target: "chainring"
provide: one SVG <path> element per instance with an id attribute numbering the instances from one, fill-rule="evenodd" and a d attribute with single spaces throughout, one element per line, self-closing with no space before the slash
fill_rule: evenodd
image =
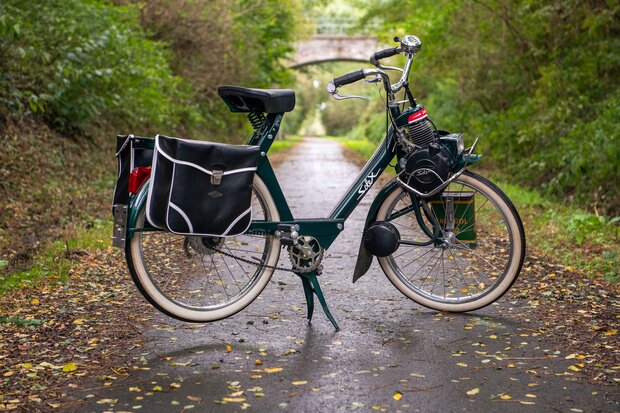
<path id="1" fill-rule="evenodd" d="M 290 259 L 294 269 L 301 272 L 308 272 L 314 270 L 319 274 L 321 273 L 322 269 L 321 263 L 324 255 L 324 250 L 316 239 L 310 236 L 300 236 L 296 241 L 296 245 L 290 246 L 288 249 Z"/>

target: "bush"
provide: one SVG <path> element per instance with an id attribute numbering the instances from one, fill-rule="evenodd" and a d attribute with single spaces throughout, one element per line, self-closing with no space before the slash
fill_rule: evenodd
<path id="1" fill-rule="evenodd" d="M 141 130 L 151 127 L 175 127 L 181 123 L 196 120 L 196 109 L 186 102 L 190 92 L 187 83 L 173 74 L 167 62 L 168 52 L 162 44 L 147 39 L 138 21 L 134 8 L 112 6 L 101 1 L 91 0 L 37 0 L 26 2 L 15 0 L 4 0 L 0 7 L 0 115 L 34 117 L 42 119 L 56 129 L 71 130 L 80 129 L 92 123 L 107 123 L 124 128 L 141 125 Z"/>

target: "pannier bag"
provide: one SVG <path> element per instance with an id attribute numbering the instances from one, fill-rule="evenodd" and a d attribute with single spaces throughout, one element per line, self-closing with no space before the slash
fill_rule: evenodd
<path id="1" fill-rule="evenodd" d="M 128 189 L 129 176 L 134 167 L 151 166 L 153 154 L 153 139 L 129 135 L 117 135 L 116 154 L 118 165 L 118 175 L 113 198 L 113 205 L 127 205 L 129 196 Z"/>
<path id="2" fill-rule="evenodd" d="M 155 139 L 155 151 L 153 159 L 151 181 L 147 201 L 147 218 L 151 225 L 175 233 L 183 235 L 216 236 L 234 236 L 246 232 L 252 220 L 251 205 L 252 188 L 260 147 L 243 145 L 229 145 L 209 142 L 185 140 L 158 135 Z"/>
<path id="3" fill-rule="evenodd" d="M 118 174 L 113 197 L 112 211 L 114 218 L 114 222 L 112 240 L 112 245 L 117 247 L 124 248 L 126 239 L 127 207 L 129 196 L 128 186 L 131 172 L 137 167 L 150 167 L 152 162 L 153 154 L 154 139 L 129 135 L 117 135 L 116 156 L 118 164 Z"/>

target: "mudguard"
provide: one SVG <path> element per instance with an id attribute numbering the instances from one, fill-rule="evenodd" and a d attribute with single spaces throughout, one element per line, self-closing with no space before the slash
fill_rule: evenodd
<path id="1" fill-rule="evenodd" d="M 392 191 L 399 187 L 395 179 L 387 183 L 379 192 L 374 199 L 368 212 L 365 222 L 364 233 L 369 226 L 369 225 L 375 222 L 377 213 L 382 204 Z M 360 242 L 360 246 L 353 276 L 353 283 L 366 274 L 372 263 L 373 255 L 368 252 L 364 245 L 363 239 L 362 235 Z"/>
<path id="2" fill-rule="evenodd" d="M 149 186 L 150 186 L 150 178 L 144 182 L 137 194 L 131 196 L 129 200 L 128 210 L 127 227 L 128 235 L 127 233 L 126 239 L 129 240 L 133 237 L 133 232 L 129 230 L 135 228 L 139 213 L 141 209 L 145 203 L 147 199 Z"/>

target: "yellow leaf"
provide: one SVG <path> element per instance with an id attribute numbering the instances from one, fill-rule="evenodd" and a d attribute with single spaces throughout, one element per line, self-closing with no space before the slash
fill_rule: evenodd
<path id="1" fill-rule="evenodd" d="M 258 379 L 262 378 L 262 375 L 254 374 L 256 375 L 252 375 L 251 374 L 250 379 Z"/>
<path id="2" fill-rule="evenodd" d="M 169 387 L 175 389 L 177 389 L 181 387 L 181 384 L 177 383 L 170 383 Z"/>
<path id="3" fill-rule="evenodd" d="M 80 319 L 76 319 L 72 322 L 74 323 L 72 324 L 81 325 L 87 320 L 81 318 Z"/>
<path id="4" fill-rule="evenodd" d="M 297 386 L 298 385 L 303 385 L 307 384 L 307 381 L 303 380 L 299 381 L 293 381 L 292 384 Z"/>
<path id="5" fill-rule="evenodd" d="M 283 368 L 279 367 L 275 367 L 271 368 L 267 368 L 263 370 L 264 372 L 269 373 L 274 373 L 279 372 L 283 370 Z"/>
<path id="6" fill-rule="evenodd" d="M 479 388 L 475 388 L 473 389 L 472 389 L 466 392 L 466 394 L 472 396 L 470 395 L 475 395 L 479 393 L 480 391 L 480 389 Z"/>
<path id="7" fill-rule="evenodd" d="M 76 363 L 75 362 L 71 362 L 63 366 L 62 371 L 65 372 L 72 372 L 76 370 L 77 370 L 78 367 Z"/>
<path id="8" fill-rule="evenodd" d="M 575 371 L 575 372 L 579 372 L 580 370 L 579 368 L 573 365 L 572 365 L 568 367 L 568 370 Z"/>
<path id="9" fill-rule="evenodd" d="M 488 337 L 492 339 L 497 339 L 497 335 L 493 334 Z"/>
<path id="10" fill-rule="evenodd" d="M 466 363 L 460 362 L 456 364 L 458 365 L 456 366 L 462 367 L 466 367 L 469 365 Z"/>
<path id="11" fill-rule="evenodd" d="M 156 392 L 160 392 L 164 390 L 163 389 L 161 386 L 157 385 L 153 387 L 152 390 Z"/>
<path id="12" fill-rule="evenodd" d="M 35 298 L 36 299 L 32 299 L 31 302 L 32 305 L 39 305 L 40 303 L 40 301 L 39 300 Z"/>
<path id="13" fill-rule="evenodd" d="M 9 377 L 15 374 L 14 373 L 13 371 L 12 371 L 8 371 L 2 375 L 5 377 Z"/>
<path id="14" fill-rule="evenodd" d="M 222 400 L 226 402 L 239 403 L 245 402 L 246 400 L 245 398 L 239 397 L 235 398 L 229 397 L 224 397 Z"/>
<path id="15" fill-rule="evenodd" d="M 23 363 L 21 366 L 24 368 L 29 369 L 33 367 L 34 366 L 30 363 Z"/>
<path id="16" fill-rule="evenodd" d="M 393 399 L 397 401 L 401 400 L 401 399 L 403 395 L 401 392 L 398 391 L 393 394 Z"/>
<path id="17" fill-rule="evenodd" d="M 499 397 L 503 400 L 509 400 L 513 398 L 511 396 L 507 394 L 504 394 Z"/>
<path id="18" fill-rule="evenodd" d="M 230 344 L 226 344 L 226 352 L 228 353 L 232 352 L 232 346 Z"/>
<path id="19" fill-rule="evenodd" d="M 472 326 L 470 325 L 465 325 L 464 328 L 466 330 L 472 330 Z"/>
<path id="20" fill-rule="evenodd" d="M 263 361 L 259 359 L 258 359 L 256 360 L 255 361 L 255 365 L 262 365 L 263 363 Z"/>
<path id="21" fill-rule="evenodd" d="M 609 330 L 603 334 L 606 336 L 611 336 L 617 334 L 617 329 L 611 329 Z"/>
<path id="22" fill-rule="evenodd" d="M 573 359 L 577 357 L 579 355 L 576 353 L 572 353 L 574 354 L 571 354 L 565 357 L 566 360 Z"/>
<path id="23" fill-rule="evenodd" d="M 515 364 L 511 363 L 506 366 L 509 368 L 515 368 L 516 366 Z"/>

